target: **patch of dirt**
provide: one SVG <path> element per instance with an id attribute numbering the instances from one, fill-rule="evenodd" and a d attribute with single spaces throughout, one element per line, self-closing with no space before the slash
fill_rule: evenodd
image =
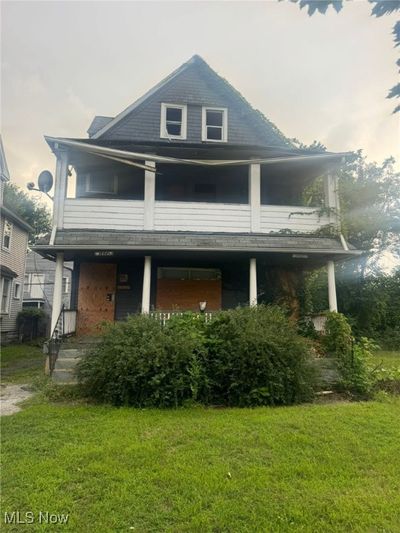
<path id="1" fill-rule="evenodd" d="M 30 386 L 26 384 L 11 385 L 5 384 L 1 384 L 0 391 L 0 412 L 1 416 L 11 415 L 21 410 L 18 404 L 23 401 L 29 398 L 34 394 Z"/>

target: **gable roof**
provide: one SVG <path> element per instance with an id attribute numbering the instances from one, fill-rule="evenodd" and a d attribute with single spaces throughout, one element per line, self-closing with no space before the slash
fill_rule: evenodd
<path id="1" fill-rule="evenodd" d="M 254 109 L 246 99 L 226 80 L 220 76 L 198 55 L 194 56 L 169 75 L 111 120 L 106 123 L 92 135 L 92 139 L 100 139 L 105 133 L 110 133 L 113 128 L 129 115 L 134 115 L 148 99 L 190 69 L 195 69 L 202 76 L 206 78 L 219 90 L 225 93 L 236 104 L 241 107 L 250 118 L 253 126 L 258 132 L 263 140 L 263 144 L 268 144 L 289 147 L 293 146 L 290 140 L 284 136 L 282 132 L 258 110 Z M 96 116 L 90 128 L 93 132 L 93 125 L 96 120 Z"/>
<path id="2" fill-rule="evenodd" d="M 87 131 L 87 132 L 90 138 L 94 135 L 101 129 L 111 121 L 113 120 L 113 117 L 97 116 L 95 116 Z"/>

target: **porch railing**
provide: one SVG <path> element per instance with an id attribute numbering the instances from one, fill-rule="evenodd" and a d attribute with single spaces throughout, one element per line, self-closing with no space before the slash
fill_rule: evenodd
<path id="1" fill-rule="evenodd" d="M 49 374 L 53 372 L 60 348 L 62 339 L 76 332 L 76 321 L 77 311 L 75 310 L 65 309 L 64 304 L 62 307 L 55 326 L 51 334 L 50 339 L 46 342 L 49 361 Z"/>
<path id="2" fill-rule="evenodd" d="M 157 320 L 163 325 L 173 316 L 182 316 L 186 313 L 184 312 L 172 311 L 152 311 L 154 312 L 150 312 L 150 316 L 155 319 Z M 200 316 L 204 316 L 206 322 L 207 322 L 211 321 L 213 313 L 209 312 L 206 312 L 202 313 L 194 313 L 195 315 Z"/>

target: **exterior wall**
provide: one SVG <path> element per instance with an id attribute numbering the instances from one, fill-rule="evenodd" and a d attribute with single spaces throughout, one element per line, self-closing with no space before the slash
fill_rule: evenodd
<path id="1" fill-rule="evenodd" d="M 154 94 L 148 98 L 130 114 L 101 136 L 101 139 L 123 140 L 160 141 L 160 129 L 161 103 L 167 103 L 187 105 L 187 139 L 179 142 L 188 143 L 202 143 L 201 129 L 202 119 L 202 106 L 228 108 L 228 144 L 239 144 L 260 145 L 264 143 L 283 146 L 285 142 L 283 136 L 275 131 L 273 126 L 269 127 L 264 123 L 259 125 L 260 118 L 243 102 L 240 96 L 233 91 L 227 89 L 224 84 L 213 79 L 200 68 L 192 66 L 168 83 Z"/>
<path id="2" fill-rule="evenodd" d="M 36 297 L 35 293 L 36 291 L 43 303 L 42 308 L 47 315 L 51 317 L 55 275 L 55 262 L 44 258 L 31 250 L 27 255 L 26 266 L 26 275 L 30 276 L 28 285 L 24 284 L 23 303 L 25 305 L 31 300 Z M 68 279 L 68 293 L 63 293 L 63 303 L 66 309 L 70 309 L 71 297 L 71 289 L 73 262 L 65 263 L 62 276 Z M 43 283 L 37 287 L 32 285 L 32 274 L 43 275 Z"/>
<path id="3" fill-rule="evenodd" d="M 13 226 L 10 247 L 10 251 L 6 251 L 1 248 L 1 263 L 19 275 L 13 279 L 11 287 L 9 311 L 7 314 L 3 314 L 0 319 L 2 342 L 6 342 L 15 339 L 17 334 L 17 329 L 16 320 L 18 313 L 22 307 L 22 298 L 25 269 L 25 265 L 28 241 L 28 234 L 26 230 L 22 229 L 15 223 L 12 220 Z M 14 288 L 16 283 L 20 283 L 21 287 L 20 296 L 19 300 L 14 298 Z M 5 218 L 1 215 L 1 222 L 0 235 L 2 239 Z"/>

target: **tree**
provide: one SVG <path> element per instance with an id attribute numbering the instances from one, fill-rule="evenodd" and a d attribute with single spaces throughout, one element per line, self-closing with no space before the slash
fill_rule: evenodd
<path id="1" fill-rule="evenodd" d="M 362 256 L 336 265 L 336 283 L 339 309 L 350 318 L 356 334 L 373 337 L 389 349 L 400 349 L 400 269 L 392 274 L 388 274 L 381 259 L 383 254 L 390 254 L 400 264 L 400 173 L 394 172 L 394 158 L 389 158 L 380 165 L 367 162 L 361 151 L 352 155 L 338 173 L 342 224 L 342 230 L 350 244 L 363 251 Z M 327 310 L 326 270 L 312 271 L 306 276 L 304 286 L 304 310 L 307 314 Z"/>
<path id="2" fill-rule="evenodd" d="M 32 227 L 34 230 L 28 241 L 32 244 L 40 237 L 51 231 L 51 226 L 52 228 L 50 213 L 46 206 L 38 200 L 30 198 L 22 189 L 15 184 L 6 182 L 4 192 L 4 205 L 14 212 Z"/>
<path id="3" fill-rule="evenodd" d="M 311 16 L 317 12 L 323 14 L 325 14 L 330 6 L 338 13 L 342 10 L 344 4 L 343 0 L 290 0 L 290 2 L 299 3 L 300 9 L 307 7 L 308 15 Z M 400 10 L 400 0 L 369 0 L 370 4 L 374 4 L 371 11 L 371 16 L 380 17 L 387 15 Z M 394 43 L 395 47 L 400 46 L 400 21 L 397 21 L 393 27 Z M 400 98 L 400 82 L 390 89 L 387 98 Z M 397 105 L 394 110 L 393 113 L 400 111 L 400 105 Z M 398 59 L 396 63 L 399 68 L 400 66 L 400 59 Z"/>

